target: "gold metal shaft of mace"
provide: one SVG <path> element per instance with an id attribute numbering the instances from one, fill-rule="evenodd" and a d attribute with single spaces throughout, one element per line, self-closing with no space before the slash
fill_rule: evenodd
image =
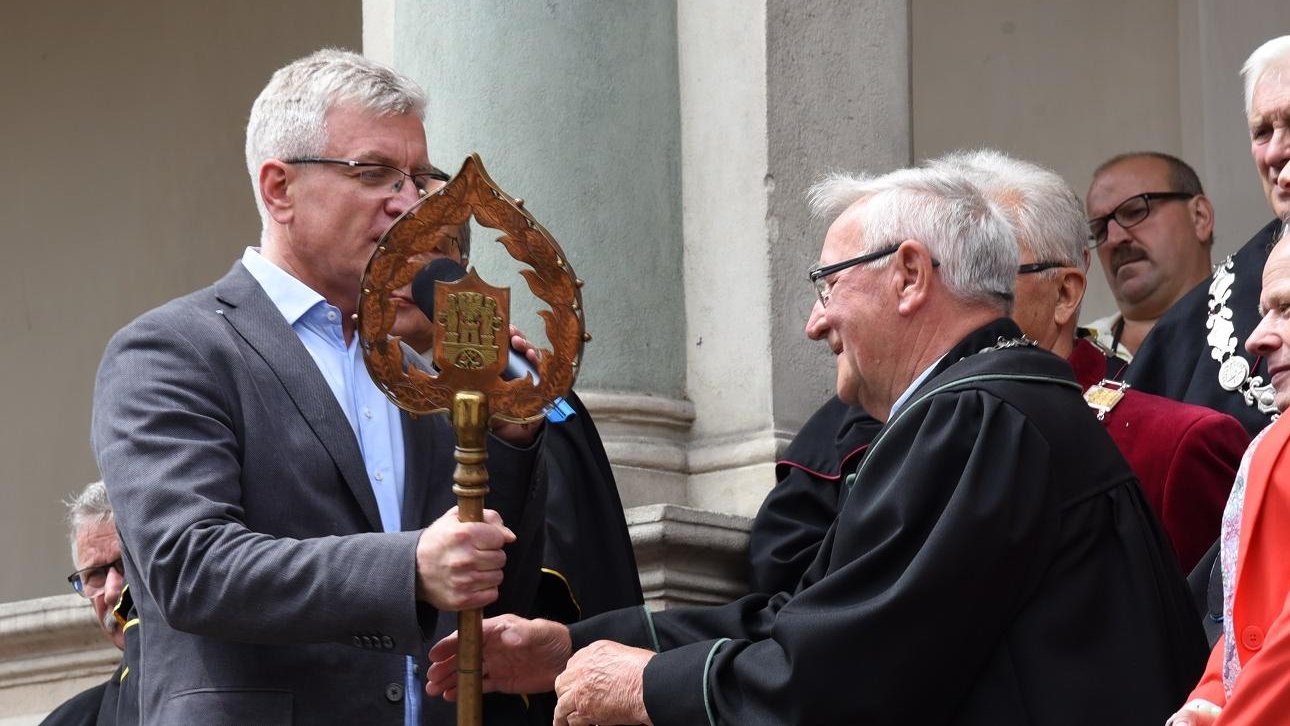
<path id="1" fill-rule="evenodd" d="M 484 497 L 489 490 L 488 481 L 486 439 L 488 412 L 487 396 L 477 391 L 462 391 L 455 394 L 452 411 L 452 418 L 456 433 L 454 483 L 453 490 L 458 499 L 459 522 L 482 522 Z M 458 693 L 457 726 L 482 726 L 482 609 L 461 610 L 458 615 L 459 650 L 458 655 Z"/>

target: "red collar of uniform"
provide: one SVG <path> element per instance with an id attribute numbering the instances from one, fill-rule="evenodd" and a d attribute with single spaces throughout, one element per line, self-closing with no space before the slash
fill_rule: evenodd
<path id="1" fill-rule="evenodd" d="M 1083 338 L 1077 338 L 1071 353 L 1067 359 L 1072 368 L 1077 382 L 1085 390 L 1106 378 L 1107 370 L 1106 357 L 1098 347 Z"/>

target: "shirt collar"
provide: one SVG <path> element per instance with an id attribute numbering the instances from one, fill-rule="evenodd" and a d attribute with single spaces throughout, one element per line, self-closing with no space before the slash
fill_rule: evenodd
<path id="1" fill-rule="evenodd" d="M 921 372 L 893 404 L 888 415 L 888 422 L 892 419 L 900 408 L 912 394 L 932 373 L 937 367 L 944 357 L 942 356 L 934 361 Z"/>
<path id="2" fill-rule="evenodd" d="M 274 304 L 284 316 L 289 324 L 294 325 L 309 311 L 320 303 L 326 304 L 326 300 L 321 295 L 287 272 L 265 258 L 256 247 L 247 247 L 241 259 L 243 265 L 264 290 Z"/>

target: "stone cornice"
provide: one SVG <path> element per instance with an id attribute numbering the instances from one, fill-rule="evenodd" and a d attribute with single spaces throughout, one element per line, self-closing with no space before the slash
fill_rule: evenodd
<path id="1" fill-rule="evenodd" d="M 746 593 L 746 552 L 748 532 L 751 522 L 748 518 L 668 504 L 657 504 L 626 509 L 626 518 L 636 557 L 646 603 L 655 609 L 683 605 L 726 603 Z"/>
<path id="2" fill-rule="evenodd" d="M 106 640 L 94 619 L 93 612 L 85 600 L 73 594 L 0 604 L 0 689 L 91 675 L 108 676 L 120 661 L 120 652 Z"/>

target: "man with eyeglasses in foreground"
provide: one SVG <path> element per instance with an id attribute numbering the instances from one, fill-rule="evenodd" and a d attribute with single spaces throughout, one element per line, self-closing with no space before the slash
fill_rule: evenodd
<path id="1" fill-rule="evenodd" d="M 67 502 L 68 510 L 67 517 L 72 556 L 76 570 L 67 579 L 76 593 L 89 600 L 96 619 L 108 639 L 121 651 L 126 647 L 122 607 L 118 606 L 126 589 L 120 548 L 111 506 L 103 482 L 89 483 L 80 493 Z M 116 710 L 119 694 L 127 676 L 124 661 L 105 682 L 80 693 L 58 707 L 41 722 L 41 726 L 103 725 L 116 723 Z"/>
<path id="2" fill-rule="evenodd" d="M 411 417 L 394 407 L 366 372 L 353 321 L 363 271 L 381 235 L 398 216 L 446 182 L 427 156 L 423 92 L 409 78 L 353 53 L 325 49 L 278 69 L 254 103 L 247 126 L 246 161 L 263 224 L 258 247 L 248 247 L 225 278 L 145 314 L 115 334 L 102 358 L 93 399 L 92 444 L 116 513 L 126 571 L 139 614 L 138 643 L 140 722 L 152 724 L 444 724 L 420 706 L 425 653 L 437 630 L 455 625 L 449 611 L 493 605 L 496 612 L 528 612 L 540 575 L 544 490 L 533 474 L 538 428 L 511 427 L 488 441 L 489 494 L 484 523 L 458 522 L 452 486 L 454 436 L 444 416 Z"/>
<path id="3" fill-rule="evenodd" d="M 1268 204 L 1275 217 L 1236 253 L 1218 262 L 1210 275 L 1175 304 L 1153 327 L 1124 375 L 1129 384 L 1152 393 L 1224 411 L 1240 420 L 1252 435 L 1266 427 L 1276 413 L 1275 396 L 1264 358 L 1241 347 L 1260 320 L 1257 309 L 1263 267 L 1273 246 L 1281 236 L 1283 221 L 1290 218 L 1290 93 L 1290 35 L 1265 42 L 1248 57 L 1241 71 L 1251 152 Z"/>
<path id="4" fill-rule="evenodd" d="M 1179 158 L 1159 152 L 1134 152 L 1114 156 L 1096 169 L 1088 193 L 1089 244 L 1094 246 L 1119 312 L 1084 325 L 1095 334 L 1097 343 L 1119 359 L 1130 361 L 1157 320 L 1175 303 L 1210 274 L 1214 219 L 1213 209 L 1194 170 Z"/>
<path id="5" fill-rule="evenodd" d="M 967 173 L 1002 210 L 1016 233 L 1020 256 L 1013 317 L 1026 335 L 1067 360 L 1090 400 L 1091 412 L 1101 420 L 1138 478 L 1185 573 L 1196 563 L 1217 536 L 1219 518 L 1239 460 L 1250 438 L 1238 421 L 1224 414 L 1143 393 L 1107 377 L 1108 360 L 1105 351 L 1090 341 L 1086 330 L 1075 327 L 1091 255 L 1086 247 L 1087 227 L 1082 203 L 1060 176 L 1045 168 L 990 150 L 952 153 L 925 163 Z M 809 564 L 839 509 L 844 469 L 862 456 L 880 424 L 858 407 L 848 407 L 835 397 L 809 419 L 777 464 L 778 479 L 753 521 L 749 543 L 750 586 L 759 592 L 791 591 Z"/>
<path id="6" fill-rule="evenodd" d="M 819 298 L 806 325 L 807 337 L 827 343 L 837 359 L 837 395 L 884 422 L 844 494 L 837 519 L 794 593 L 750 595 L 727 606 L 611 612 L 571 626 L 504 615 L 484 622 L 485 688 L 520 692 L 557 689 L 556 725 L 600 723 L 1003 724 L 1149 723 L 1165 717 L 1203 665 L 1204 643 L 1180 576 L 1133 474 L 1085 403 L 1065 361 L 1038 347 L 1009 318 L 1018 265 L 1016 241 L 1004 216 L 964 174 L 952 169 L 916 168 L 876 177 L 831 176 L 811 192 L 816 212 L 836 215 L 811 278 Z M 454 695 L 456 636 L 435 645 L 428 692 Z"/>

